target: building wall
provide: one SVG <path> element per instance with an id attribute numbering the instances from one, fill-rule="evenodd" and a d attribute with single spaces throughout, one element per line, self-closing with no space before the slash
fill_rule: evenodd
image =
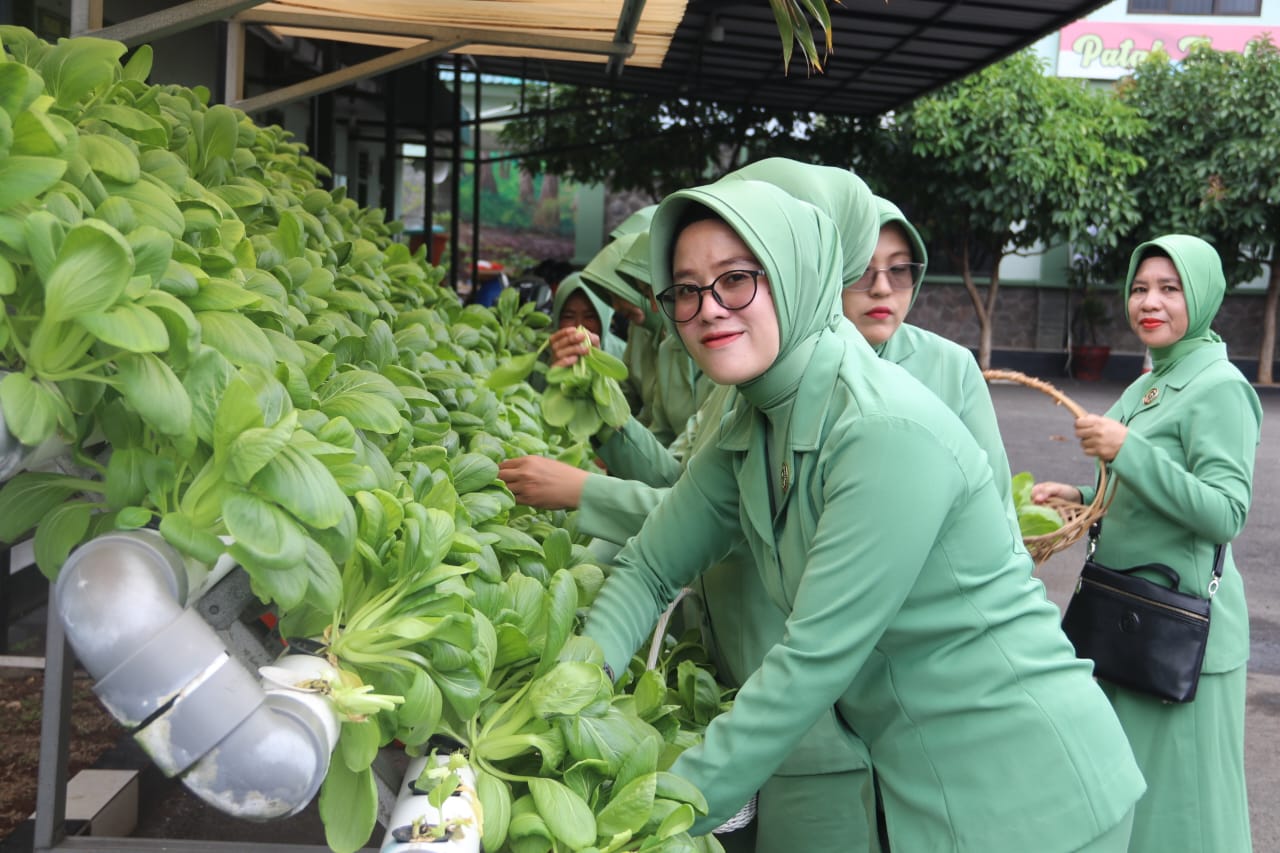
<path id="1" fill-rule="evenodd" d="M 997 350 L 1034 351 L 1066 351 L 1068 327 L 1068 291 L 1063 288 L 1001 285 L 993 327 L 993 348 Z M 938 334 L 976 351 L 979 341 L 979 327 L 971 299 L 962 284 L 952 281 L 926 280 L 909 316 L 909 322 Z M 1237 290 L 1228 293 L 1213 325 L 1228 346 L 1228 352 L 1233 361 L 1256 360 L 1262 332 L 1260 319 L 1264 298 L 1261 293 Z M 1124 318 L 1120 295 L 1117 291 L 1109 297 L 1112 320 L 1099 334 L 1098 344 L 1110 346 L 1115 353 L 1141 355 L 1143 350 Z"/>

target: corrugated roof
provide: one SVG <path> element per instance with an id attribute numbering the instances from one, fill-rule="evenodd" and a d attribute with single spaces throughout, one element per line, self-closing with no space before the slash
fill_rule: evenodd
<path id="1" fill-rule="evenodd" d="M 133 44 L 178 28 L 233 15 L 228 67 L 237 75 L 236 55 L 244 26 L 265 26 L 282 35 L 350 43 L 354 58 L 342 70 L 242 101 L 235 97 L 241 81 L 228 78 L 229 100 L 252 111 L 331 89 L 448 53 L 469 54 L 483 73 L 725 102 L 868 116 L 899 107 L 917 97 L 998 60 L 1100 7 L 1106 0 L 849 0 L 831 7 L 834 49 L 821 73 L 808 74 L 798 50 L 788 74 L 784 72 L 777 26 L 767 0 L 742 3 L 722 0 L 320 0 L 191 0 L 100 32 Z M 367 59 L 370 46 L 386 52 Z"/>
<path id="2" fill-rule="evenodd" d="M 849 0 L 831 8 L 834 48 L 822 73 L 808 74 L 798 48 L 788 75 L 783 73 L 778 29 L 767 3 L 728 3 L 717 0 L 690 0 L 660 68 L 636 67 L 629 61 L 615 81 L 598 64 L 550 63 L 493 58 L 480 60 L 483 71 L 583 85 L 614 85 L 623 90 L 656 93 L 680 93 L 691 98 L 856 115 L 872 115 L 903 106 L 916 97 L 980 69 L 1057 30 L 1103 4 L 1097 0 Z"/>
<path id="3" fill-rule="evenodd" d="M 312 37 L 367 44 L 383 39 L 386 46 L 407 47 L 459 33 L 484 34 L 457 51 L 475 56 L 501 56 L 544 60 L 603 62 L 609 57 L 554 48 L 557 41 L 583 40 L 598 43 L 602 50 L 612 48 L 627 5 L 626 0 L 434 0 L 362 0 L 356 12 L 350 0 L 274 0 L 237 16 L 244 23 L 265 23 L 291 20 L 303 25 Z M 684 14 L 686 0 L 647 0 L 632 39 L 634 50 L 626 59 L 627 66 L 660 68 L 671 39 Z M 525 45 L 500 45 L 486 43 L 483 37 L 502 33 Z M 270 28 L 285 35 L 297 34 L 301 27 L 276 22 Z"/>

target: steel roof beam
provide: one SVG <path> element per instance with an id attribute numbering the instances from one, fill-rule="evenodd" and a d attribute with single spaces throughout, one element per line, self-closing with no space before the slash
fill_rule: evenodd
<path id="1" fill-rule="evenodd" d="M 402 25 L 397 27 L 397 34 L 431 38 L 427 43 L 403 49 L 293 85 L 251 97 L 228 102 L 230 106 L 252 113 L 339 88 L 360 79 L 377 76 L 443 54 L 457 51 L 469 45 L 483 45 L 551 49 L 575 52 L 587 52 L 610 56 L 629 56 L 634 50 L 633 46 L 586 39 L 564 38 L 481 30 L 421 27 Z M 317 16 L 288 16 L 289 22 L 279 20 L 265 21 L 260 18 L 278 16 L 259 14 L 236 16 L 235 22 L 311 27 L 318 26 L 314 22 L 302 23 L 297 18 L 313 18 Z M 381 27 L 381 22 L 360 22 L 362 27 L 372 23 L 374 27 Z M 344 26 L 345 31 L 370 31 Z M 332 29 L 332 18 L 325 17 L 329 24 Z"/>
<path id="2" fill-rule="evenodd" d="M 626 58 L 634 54 L 634 44 L 588 38 L 552 36 L 516 31 L 448 27 L 405 21 L 381 20 L 310 13 L 296 13 L 273 10 L 249 10 L 236 16 L 237 20 L 245 24 L 294 27 L 429 39 L 462 39 L 467 44 L 523 48 L 532 48 Z"/>
<path id="3" fill-rule="evenodd" d="M 159 39 L 209 23 L 225 20 L 236 14 L 261 3 L 266 0 L 190 0 L 188 2 L 106 27 L 76 34 L 116 40 L 132 46 Z"/>
<path id="4" fill-rule="evenodd" d="M 303 82 L 244 99 L 229 101 L 228 105 L 249 113 L 253 113 L 337 89 L 361 79 L 377 76 L 455 50 L 469 43 L 464 40 L 456 39 L 447 41 L 436 41 L 396 51 L 377 58 L 322 75 Z"/>
<path id="5" fill-rule="evenodd" d="M 634 39 L 645 5 L 645 0 L 626 0 L 620 12 L 616 31 L 614 37 L 614 43 L 621 46 L 629 46 L 634 52 Z M 607 73 L 610 77 L 615 79 L 621 74 L 626 57 L 615 55 L 610 57 L 607 67 Z"/>

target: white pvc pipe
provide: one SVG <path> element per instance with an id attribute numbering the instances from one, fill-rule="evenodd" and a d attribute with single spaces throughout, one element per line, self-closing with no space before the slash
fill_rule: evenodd
<path id="1" fill-rule="evenodd" d="M 267 820 L 296 814 L 310 802 L 323 782 L 337 735 L 337 716 L 327 698 L 271 684 L 268 690 L 228 651 L 215 631 L 188 605 L 213 582 L 209 579 L 230 568 L 192 566 L 156 532 L 146 529 L 108 533 L 78 547 L 65 562 L 54 589 L 54 609 L 79 660 L 96 680 L 94 691 L 117 719 L 134 730 L 134 737 L 167 775 L 177 776 L 199 797 L 224 812 L 250 820 Z M 283 662 L 286 670 L 327 665 L 321 659 L 318 664 Z"/>
<path id="2" fill-rule="evenodd" d="M 414 785 L 428 764 L 430 755 L 412 759 L 401 784 L 400 792 L 388 822 L 388 831 L 379 853 L 407 853 L 411 851 L 448 851 L 452 853 L 480 853 L 482 829 L 476 800 L 474 771 L 466 764 L 457 770 L 461 786 L 437 809 L 428 802 L 429 789 L 419 791 Z M 448 840 L 434 841 L 409 841 L 409 832 L 416 822 L 434 827 L 450 823 L 456 828 Z M 449 756 L 436 754 L 435 759 L 436 766 L 443 767 L 449 763 Z"/>

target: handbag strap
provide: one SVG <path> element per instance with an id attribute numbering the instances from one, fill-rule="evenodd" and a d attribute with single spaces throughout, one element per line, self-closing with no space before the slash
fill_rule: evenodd
<path id="1" fill-rule="evenodd" d="M 1220 543 L 1215 546 L 1215 553 L 1212 577 L 1207 588 L 1208 598 L 1212 599 L 1218 589 L 1223 571 L 1225 545 Z M 1087 556 L 1091 558 L 1096 548 L 1101 529 L 1102 519 L 1100 518 L 1091 524 L 1088 534 L 1088 541 Z"/>

